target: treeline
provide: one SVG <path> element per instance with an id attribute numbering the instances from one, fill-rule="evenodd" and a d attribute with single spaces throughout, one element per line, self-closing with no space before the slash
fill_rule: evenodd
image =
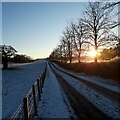
<path id="1" fill-rule="evenodd" d="M 100 50 L 105 48 L 106 49 L 102 52 L 103 56 L 102 56 L 105 60 L 107 55 L 105 55 L 106 50 L 110 48 L 111 46 L 114 47 L 120 48 L 120 38 L 114 33 L 112 29 L 119 25 L 119 22 L 114 20 L 112 20 L 113 16 L 112 13 L 117 4 L 119 4 L 120 2 L 113 3 L 95 2 L 89 2 L 89 4 L 83 14 L 83 18 L 78 19 L 78 21 L 76 22 L 71 22 L 65 29 L 61 38 L 60 43 L 52 52 L 49 57 L 49 59 L 53 60 L 60 61 L 67 63 L 69 61 L 71 64 L 74 59 L 77 59 L 80 64 L 81 60 L 81 57 L 86 55 L 91 48 L 95 50 L 97 54 L 96 55 L 94 59 L 94 61 L 96 64 L 99 56 Z M 118 14 L 117 12 L 116 15 L 114 13 L 114 17 L 117 16 Z M 118 56 L 120 56 L 120 53 L 118 53 Z"/>
<path id="2" fill-rule="evenodd" d="M 8 62 L 21 63 L 23 63 L 32 62 L 33 60 L 30 56 L 24 55 L 15 54 L 17 53 L 17 50 L 11 46 L 5 45 L 0 45 L 0 55 L 2 56 L 2 60 L 3 68 L 6 69 L 8 68 Z"/>
<path id="3" fill-rule="evenodd" d="M 30 56 L 20 54 L 19 56 L 19 54 L 15 54 L 11 59 L 11 57 L 7 59 L 9 59 L 9 62 L 20 63 L 26 63 L 34 61 Z"/>

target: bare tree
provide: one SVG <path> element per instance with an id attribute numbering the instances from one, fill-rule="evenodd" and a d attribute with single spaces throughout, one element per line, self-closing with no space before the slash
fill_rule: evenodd
<path id="1" fill-rule="evenodd" d="M 60 61 L 62 61 L 63 52 L 62 51 L 62 45 L 61 44 L 57 46 L 52 52 L 49 57 L 53 60 Z"/>
<path id="2" fill-rule="evenodd" d="M 117 38 L 118 44 L 117 43 L 118 49 L 118 56 L 120 56 L 120 31 L 119 33 L 120 27 L 120 1 L 115 1 L 117 2 L 109 2 L 106 4 L 105 5 L 103 8 L 103 9 L 107 9 L 111 8 L 113 10 L 116 8 L 118 8 L 118 10 L 116 10 L 112 16 L 112 18 L 116 17 L 117 16 L 118 17 L 118 21 L 116 25 L 115 23 L 114 27 L 113 25 L 112 28 L 118 27 L 118 36 L 116 37 L 115 35 L 115 38 Z"/>
<path id="3" fill-rule="evenodd" d="M 107 2 L 103 7 L 104 10 L 110 10 L 110 12 L 114 11 L 112 15 L 111 19 L 115 17 L 120 15 L 120 9 L 119 11 L 120 5 L 120 1 L 115 1 L 117 2 Z M 117 23 L 112 25 L 114 26 L 111 26 L 112 29 L 118 26 L 119 24 L 120 26 L 119 16 L 118 18 L 118 22 L 115 22 Z M 115 8 L 117 8 L 119 9 L 115 11 Z"/>
<path id="4" fill-rule="evenodd" d="M 63 32 L 65 40 L 64 42 L 66 43 L 67 47 L 67 56 L 69 59 L 70 64 L 72 62 L 73 50 L 73 41 L 72 37 L 73 37 L 69 28 L 67 27 L 66 26 L 66 30 L 67 31 Z"/>
<path id="5" fill-rule="evenodd" d="M 62 59 L 66 64 L 67 62 L 67 44 L 64 37 L 63 36 L 61 40 L 62 52 Z"/>
<path id="6" fill-rule="evenodd" d="M 110 13 L 112 10 L 111 8 L 107 9 L 103 9 L 104 4 L 100 2 L 96 2 L 92 3 L 90 1 L 89 5 L 84 14 L 84 19 L 83 17 L 82 21 L 84 24 L 87 30 L 87 35 L 88 41 L 94 48 L 97 53 L 98 53 L 98 50 L 100 46 L 103 46 L 107 44 L 111 43 L 111 41 L 110 36 L 114 33 L 110 31 L 112 30 L 111 29 L 116 23 L 115 21 L 111 21 L 109 15 L 110 17 Z M 94 61 L 96 64 L 97 62 L 98 54 L 97 56 L 96 54 Z"/>
<path id="7" fill-rule="evenodd" d="M 87 41 L 85 39 L 85 27 L 84 27 L 82 22 L 81 19 L 80 19 L 78 23 L 79 24 L 71 23 L 71 27 L 73 38 L 74 44 L 77 54 L 78 61 L 80 64 L 81 56 L 81 55 L 83 51 L 83 47 L 82 49 L 83 44 L 87 43 Z"/>
<path id="8" fill-rule="evenodd" d="M 2 52 L 2 56 L 3 60 L 2 58 L 3 66 L 3 68 L 6 69 L 8 68 L 8 58 L 14 55 L 16 54 L 14 53 L 18 52 L 11 46 L 1 45 L 0 48 L 0 52 Z"/>

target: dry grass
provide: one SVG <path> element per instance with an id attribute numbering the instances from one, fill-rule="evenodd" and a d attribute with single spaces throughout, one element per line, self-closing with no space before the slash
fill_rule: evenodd
<path id="1" fill-rule="evenodd" d="M 101 77 L 109 79 L 112 79 L 119 83 L 120 83 L 119 77 L 119 73 L 120 61 L 113 61 L 111 62 L 101 62 L 96 64 L 94 63 L 82 63 L 84 62 L 80 63 L 70 63 L 72 64 L 66 63 L 60 63 L 60 62 L 58 63 L 60 66 L 65 68 L 66 69 L 71 70 L 77 72 L 83 72 L 89 75 L 101 76 Z"/>

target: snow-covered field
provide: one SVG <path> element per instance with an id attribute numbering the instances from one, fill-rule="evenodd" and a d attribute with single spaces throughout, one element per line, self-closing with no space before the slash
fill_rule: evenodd
<path id="1" fill-rule="evenodd" d="M 24 64 L 10 65 L 11 69 L 5 70 L 2 71 L 2 114 L 3 118 L 10 117 L 11 114 L 13 114 L 20 103 L 27 93 L 31 88 L 33 83 L 37 80 L 38 76 L 44 71 L 46 65 L 46 61 L 42 60 L 38 61 L 36 61 L 30 64 Z"/>
<path id="2" fill-rule="evenodd" d="M 13 63 L 9 62 L 8 65 L 9 68 L 13 68 L 14 66 L 14 68 L 19 66 L 31 64 L 32 63 Z M 0 65 L 0 69 L 2 69 L 3 65 L 1 63 Z"/>
<path id="3" fill-rule="evenodd" d="M 37 79 L 39 75 L 43 73 L 44 69 L 47 64 L 47 71 L 43 89 L 43 94 L 42 92 L 41 100 L 38 106 L 38 113 L 40 118 L 69 118 L 71 117 L 76 118 L 75 114 L 70 105 L 69 101 L 66 96 L 54 74 L 49 65 L 47 61 L 41 60 L 29 64 L 25 64 L 11 65 L 11 69 L 5 70 L 2 71 L 2 78 L 0 82 L 2 82 L 2 93 L 0 93 L 1 96 L 2 94 L 2 114 L 3 118 L 10 117 L 10 115 L 14 113 L 18 106 L 22 101 L 25 96 L 31 88 L 33 84 Z M 84 85 L 79 81 L 59 71 L 54 68 L 57 73 L 59 74 L 71 85 L 79 92 L 83 95 L 96 106 L 102 111 L 106 113 L 108 115 L 113 118 L 118 118 L 120 119 L 119 113 L 120 109 L 116 101 L 109 100 L 106 96 L 104 96 L 96 91 Z M 92 82 L 96 81 L 95 83 L 99 85 L 103 86 L 111 90 L 118 92 L 116 88 L 117 85 L 111 80 L 111 82 L 109 82 L 105 79 L 104 79 L 97 77 L 92 76 L 88 76 L 84 74 L 79 74 L 71 72 L 60 67 L 55 64 L 58 68 L 70 73 L 79 77 Z"/>
<path id="4" fill-rule="evenodd" d="M 57 73 L 61 75 L 64 79 L 65 80 L 78 91 L 78 92 L 84 96 L 99 109 L 112 118 L 116 119 L 120 119 L 119 113 L 120 111 L 120 107 L 118 103 L 118 102 L 111 100 L 105 96 L 104 96 L 93 89 L 90 88 L 74 78 L 64 73 L 59 71 L 53 67 L 52 67 Z M 56 67 L 58 67 L 63 70 L 63 69 L 58 66 Z M 101 81 L 100 79 L 99 83 Z M 68 72 L 67 69 L 66 71 Z M 104 86 L 105 88 L 105 83 Z M 89 78 L 88 76 L 87 78 Z M 91 80 L 90 78 L 89 80 Z M 96 83 L 97 85 L 97 82 Z M 112 91 L 112 88 L 111 89 Z"/>
<path id="5" fill-rule="evenodd" d="M 75 116 L 73 111 L 61 87 L 59 84 L 59 83 L 55 76 L 51 70 L 48 64 L 47 65 L 47 72 L 44 85 L 43 89 L 43 93 L 41 97 L 41 100 L 38 107 L 39 109 L 38 108 L 39 117 L 42 118 L 71 118 L 69 117 L 74 116 L 75 119 Z"/>
<path id="6" fill-rule="evenodd" d="M 2 71 L 0 69 L 0 120 L 1 120 L 2 116 Z"/>

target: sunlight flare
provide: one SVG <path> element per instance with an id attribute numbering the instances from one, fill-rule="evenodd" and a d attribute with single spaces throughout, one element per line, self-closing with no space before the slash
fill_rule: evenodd
<path id="1" fill-rule="evenodd" d="M 97 51 L 93 50 L 91 51 L 89 51 L 88 55 L 92 57 L 95 57 L 97 55 Z"/>

